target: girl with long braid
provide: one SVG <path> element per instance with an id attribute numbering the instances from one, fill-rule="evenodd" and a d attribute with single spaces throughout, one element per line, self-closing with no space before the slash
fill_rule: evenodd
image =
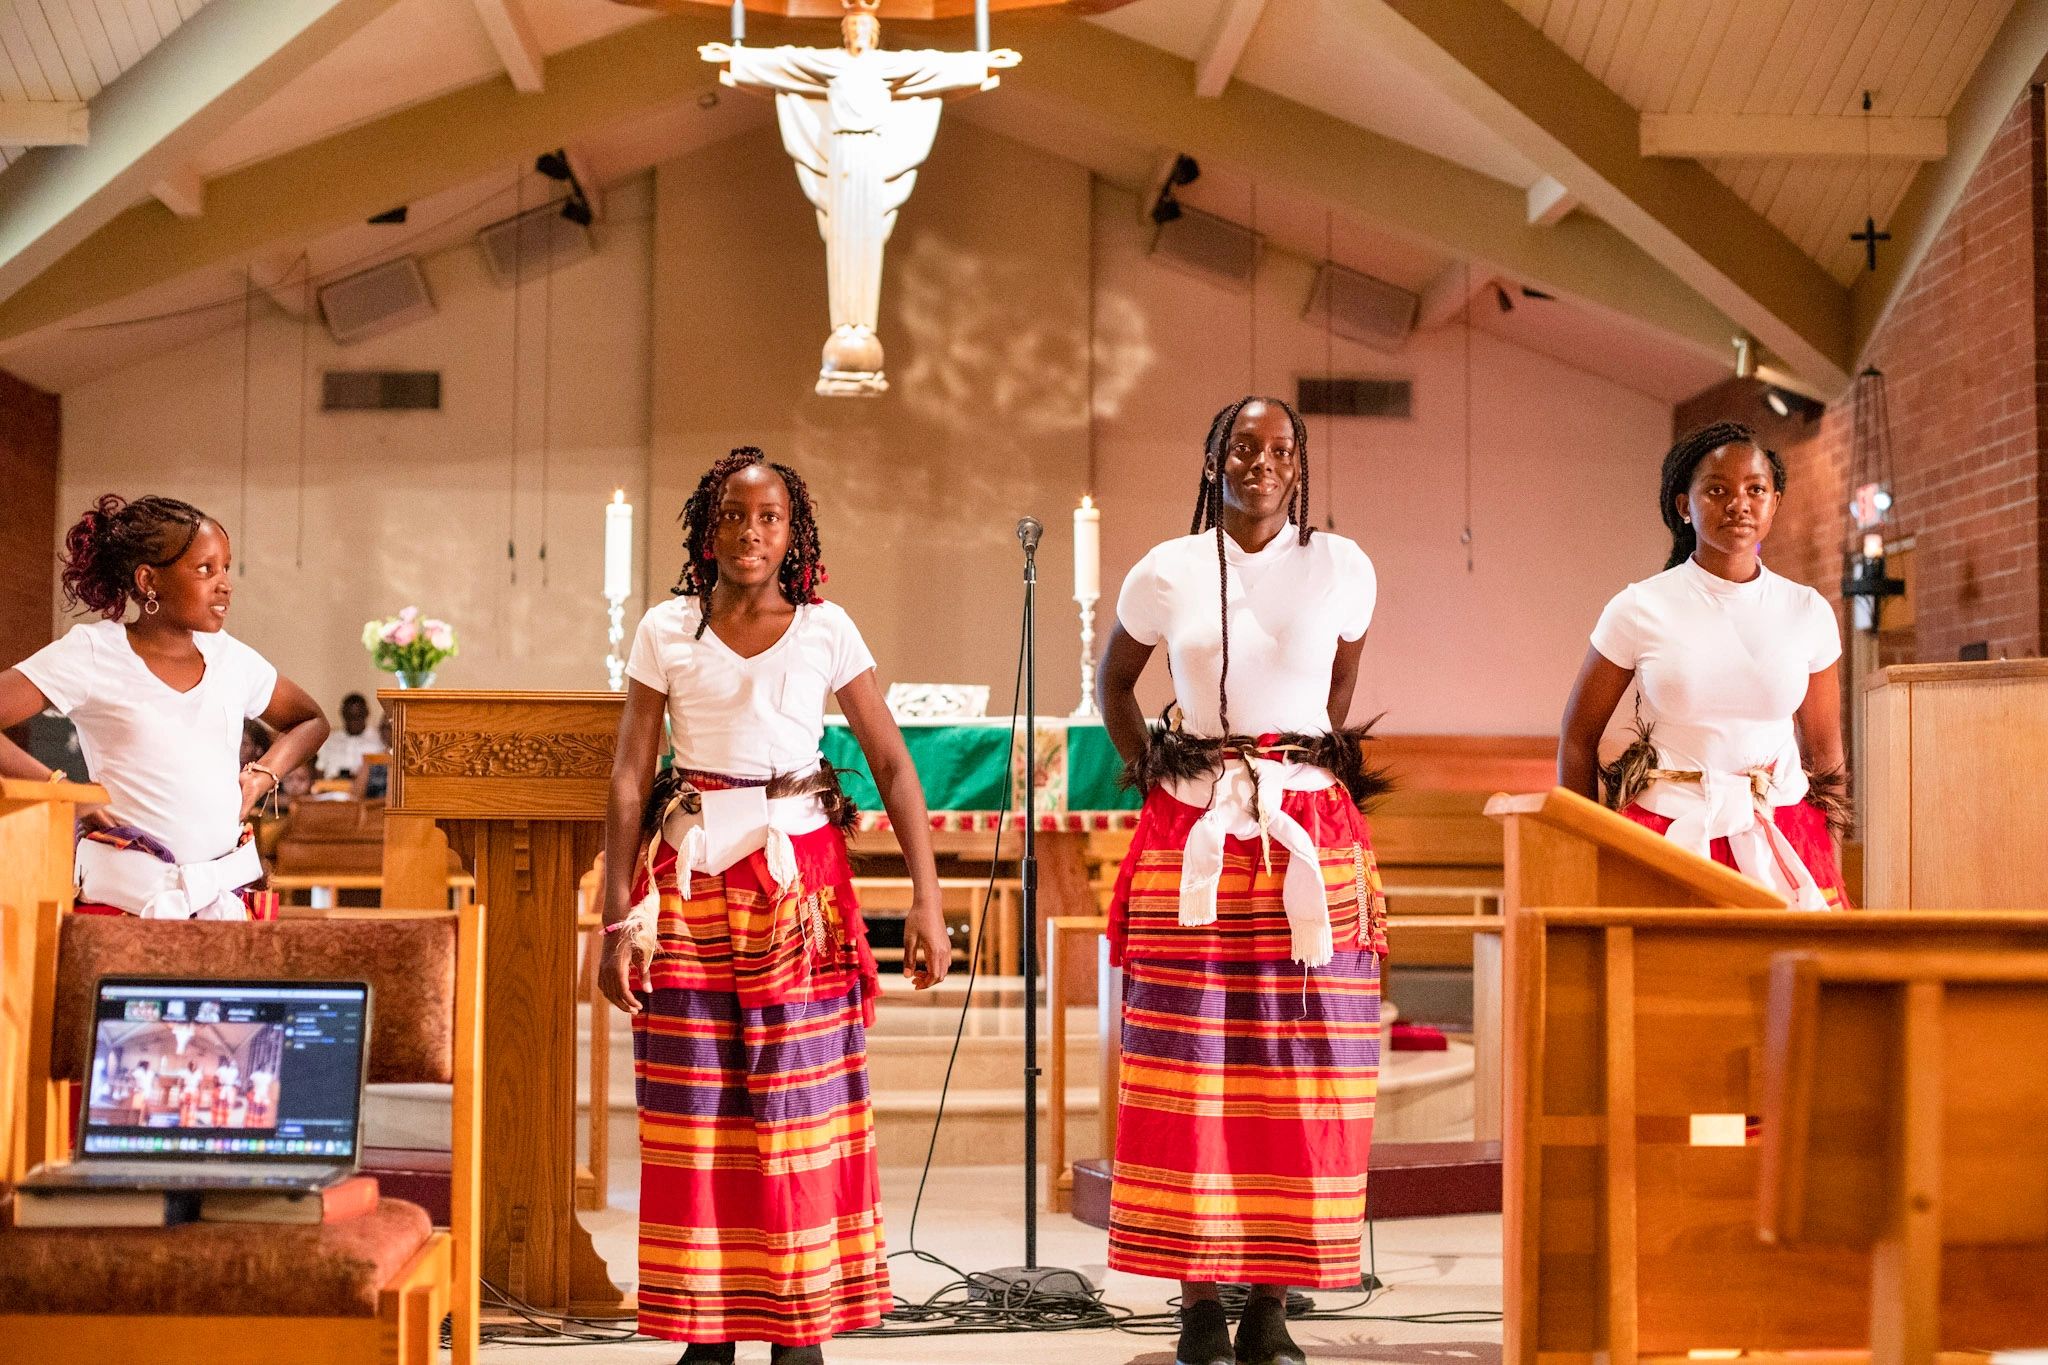
<path id="1" fill-rule="evenodd" d="M 1354 541 L 1310 528 L 1308 443 L 1301 419 L 1281 400 L 1247 397 L 1218 413 L 1207 437 L 1190 535 L 1157 546 L 1126 576 L 1100 673 L 1099 708 L 1145 804 L 1109 910 L 1112 957 L 1125 968 L 1123 1043 L 1109 1253 L 1111 1268 L 1182 1281 L 1179 1365 L 1298 1365 L 1305 1359 L 1285 1327 L 1287 1287 L 1342 1288 L 1359 1284 L 1367 1161 L 1377 1076 L 1380 963 L 1385 954 L 1384 901 L 1362 810 L 1380 786 L 1360 752 L 1365 730 L 1345 727 L 1377 586 L 1372 563 Z M 1180 718 L 1151 733 L 1134 692 L 1149 657 L 1165 644 Z M 1218 1282 L 1253 1286 L 1233 1343 Z"/>
<path id="2" fill-rule="evenodd" d="M 864 1028 L 873 1022 L 878 976 L 853 891 L 843 831 L 854 815 L 819 747 L 828 692 L 836 697 L 869 762 L 915 888 L 904 931 L 904 972 L 921 990 L 943 979 L 950 961 L 922 791 L 860 633 L 845 612 L 817 595 L 826 578 L 811 498 L 797 473 L 744 446 L 709 469 L 684 507 L 687 558 L 675 600 L 652 608 L 640 622 L 626 672 L 630 680 L 613 769 L 608 815 L 603 993 L 633 1018 L 642 1151 L 639 1330 L 688 1344 L 682 1362 L 731 1365 L 739 1339 L 769 1341 L 776 1365 L 818 1365 L 826 1338 L 877 1323 L 892 1301 L 882 1243 Z M 655 782 L 665 719 L 673 742 L 673 766 Z"/>
<path id="3" fill-rule="evenodd" d="M 52 707 L 72 721 L 92 780 L 108 790 L 107 806 L 82 810 L 76 862 L 79 912 L 161 918 L 248 919 L 245 891 L 262 877 L 261 861 L 244 821 L 326 738 L 329 727 L 316 702 L 255 651 L 223 630 L 234 591 L 230 540 L 223 526 L 186 502 L 153 495 L 129 501 L 106 494 L 68 530 L 62 582 L 67 605 L 87 607 L 102 619 L 72 627 L 64 636 L 0 675 L 0 731 Z M 0 776 L 31 780 L 62 778 L 0 734 Z M 244 724 L 259 718 L 276 737 L 249 762 L 242 761 Z"/>
<path id="4" fill-rule="evenodd" d="M 1843 649 L 1834 613 L 1819 592 L 1771 573 L 1759 557 L 1786 487 L 1785 465 L 1743 425 L 1720 422 L 1693 432 L 1672 445 L 1661 471 L 1660 512 L 1674 540 L 1665 571 L 1622 590 L 1602 611 L 1563 720 L 1559 754 L 1560 785 L 1606 803 L 1630 818 L 1777 891 L 1802 910 L 1849 907 L 1829 828 L 1846 810 L 1838 661 Z M 1632 682 L 1637 696 L 1634 742 L 1604 769 L 1596 756 L 1600 738 Z"/>

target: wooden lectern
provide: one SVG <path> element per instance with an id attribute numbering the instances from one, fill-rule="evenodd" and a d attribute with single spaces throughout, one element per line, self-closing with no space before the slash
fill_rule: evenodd
<path id="1" fill-rule="evenodd" d="M 40 908 L 53 903 L 68 911 L 74 896 L 74 815 L 78 805 L 105 803 L 105 791 L 96 785 L 0 779 L 0 1127 L 9 1139 L 0 1143 L 9 1158 L 0 1172 L 0 1183 L 12 1184 L 32 1165 L 67 1150 L 65 1115 L 50 1093 L 30 1094 L 27 1089 L 28 1059 L 32 1045 L 47 1048 L 49 1021 L 32 1018 L 37 926 L 45 920 Z"/>
<path id="2" fill-rule="evenodd" d="M 1504 1362 L 1508 1365 L 1625 1365 L 1711 1353 L 1860 1352 L 1869 1346 L 1871 1253 L 1856 1247 L 1773 1246 L 1759 1239 L 1756 1214 L 1763 1184 L 1756 1123 L 1764 1113 L 1769 977 L 1778 954 L 1884 948 L 1914 959 L 2048 950 L 2048 912 L 1792 912 L 1762 887 L 1574 794 L 1497 798 L 1489 808 L 1507 824 L 1507 1094 L 1504 1175 Z M 2001 1299 L 2015 1292 L 1999 1247 L 1954 1248 L 1944 1309 L 1954 1342 L 2003 1340 Z"/>
<path id="3" fill-rule="evenodd" d="M 2048 808 L 2048 659 L 1898 666 L 1877 671 L 1867 683 L 1863 752 L 1865 804 L 1865 899 L 1881 908 L 2018 909 L 2048 906 L 2048 842 L 2041 838 L 2042 812 Z"/>
<path id="4" fill-rule="evenodd" d="M 1768 1240 L 1787 1246 L 1846 1247 L 1870 1253 L 1871 1365 L 1934 1365 L 1946 1338 L 1953 1348 L 2032 1348 L 2048 1337 L 2048 1069 L 2037 1064 L 2037 1042 L 2048 1020 L 2048 952 L 1924 954 L 1907 948 L 1780 954 L 1771 965 L 1759 1230 Z M 1977 1295 L 1999 1318 L 1978 1317 L 1970 1335 L 1944 1331 L 1944 1267 L 1974 1253 L 1963 1280 L 1997 1279 L 1994 1291 Z"/>
<path id="5" fill-rule="evenodd" d="M 479 1268 L 483 1279 L 536 1308 L 571 1312 L 616 1312 L 627 1302 L 574 1213 L 576 1093 L 576 883 L 602 849 L 610 770 L 624 697 L 619 694 L 433 690 L 381 690 L 378 698 L 394 719 L 393 753 L 387 816 L 396 820 L 433 819 L 476 880 L 476 897 L 492 916 L 485 961 L 485 1087 L 492 1099 L 484 1119 Z M 415 886 L 386 881 L 386 905 L 411 897 L 433 908 L 446 903 L 444 866 Z"/>

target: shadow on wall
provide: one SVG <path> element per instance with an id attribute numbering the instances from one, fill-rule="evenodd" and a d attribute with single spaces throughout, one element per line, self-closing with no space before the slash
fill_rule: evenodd
<path id="1" fill-rule="evenodd" d="M 1091 381 L 1087 337 L 1068 323 L 1089 313 L 1088 282 L 1076 279 L 1059 285 L 1053 307 L 1043 307 L 1043 277 L 1025 262 L 995 260 L 928 233 L 920 233 L 900 269 L 898 311 L 911 345 L 911 358 L 901 381 L 906 405 L 922 419 L 953 433 L 982 432 L 992 423 L 1025 436 L 1081 431 L 1088 420 Z M 1112 418 L 1156 356 L 1144 314 L 1130 298 L 1107 294 L 1097 302 L 1094 319 L 1095 349 L 1092 399 L 1096 418 Z"/>

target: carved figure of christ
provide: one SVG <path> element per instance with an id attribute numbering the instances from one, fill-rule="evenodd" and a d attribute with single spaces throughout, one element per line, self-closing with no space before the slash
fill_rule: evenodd
<path id="1" fill-rule="evenodd" d="M 713 42 L 699 48 L 703 59 L 722 65 L 722 84 L 775 96 L 781 140 L 796 166 L 800 186 L 814 207 L 826 250 L 831 334 L 825 344 L 817 390 L 821 394 L 877 394 L 887 389 L 877 325 L 884 248 L 934 141 L 942 99 L 995 87 L 995 71 L 1018 65 L 1016 52 L 883 51 L 872 45 L 877 26 L 864 15 L 847 21 L 844 48 L 753 47 Z"/>

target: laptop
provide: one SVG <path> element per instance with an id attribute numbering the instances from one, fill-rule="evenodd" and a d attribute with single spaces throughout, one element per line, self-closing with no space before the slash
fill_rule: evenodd
<path id="1" fill-rule="evenodd" d="M 89 1043 L 92 1060 L 82 1092 L 74 1159 L 68 1164 L 39 1166 L 20 1185 L 25 1191 L 112 1190 L 318 1190 L 350 1176 L 357 1165 L 371 995 L 365 982 L 187 980 L 111 977 L 98 982 Z"/>

